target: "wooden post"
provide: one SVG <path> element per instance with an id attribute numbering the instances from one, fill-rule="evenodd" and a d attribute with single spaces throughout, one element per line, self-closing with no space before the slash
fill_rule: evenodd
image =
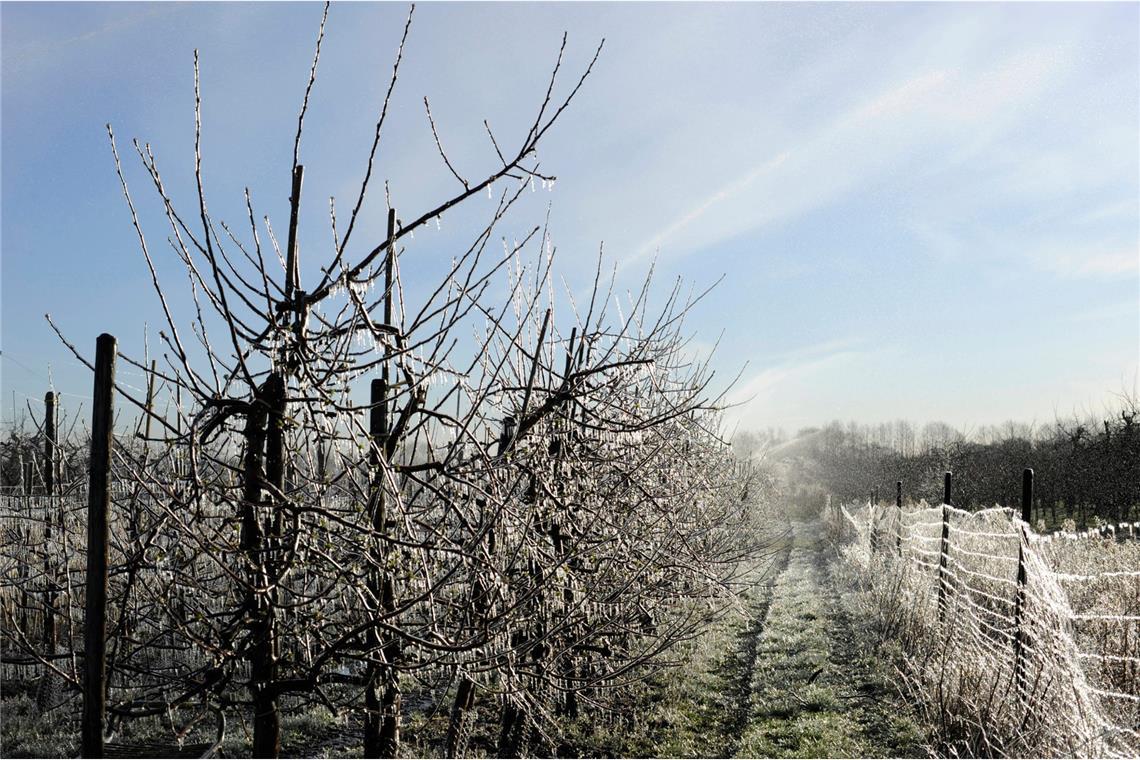
<path id="1" fill-rule="evenodd" d="M 1031 525 L 1033 494 L 1033 490 L 1034 470 L 1026 467 L 1023 472 L 1021 511 L 1021 520 L 1027 524 Z"/>
<path id="2" fill-rule="evenodd" d="M 279 373 L 273 372 L 267 378 L 264 388 L 265 400 L 268 405 L 266 440 L 265 474 L 266 482 L 279 491 L 284 490 L 284 418 L 286 399 L 286 391 L 283 376 Z"/>
<path id="3" fill-rule="evenodd" d="M 502 456 L 507 450 L 510 442 L 515 435 L 516 419 L 513 415 L 508 415 L 502 419 L 502 429 L 498 444 L 498 456 Z"/>
<path id="4" fill-rule="evenodd" d="M 156 370 L 156 360 L 152 359 L 149 373 L 147 379 L 147 383 L 146 400 L 144 416 L 144 428 L 143 433 L 144 441 L 149 441 L 150 436 L 153 411 L 153 403 L 154 381 Z"/>
<path id="5" fill-rule="evenodd" d="M 1021 517 L 1024 524 L 1019 526 L 1019 549 L 1017 579 L 1014 610 L 1014 665 L 1016 697 L 1025 706 L 1028 699 L 1024 657 L 1027 636 L 1023 628 L 1023 622 L 1027 577 L 1025 559 L 1026 532 L 1030 523 L 1033 492 L 1034 470 L 1027 468 L 1023 470 Z"/>
<path id="6" fill-rule="evenodd" d="M 396 221 L 396 211 L 393 207 L 388 210 L 387 227 L 387 237 L 389 244 L 385 262 L 385 287 L 384 310 L 384 324 L 393 328 L 393 304 L 392 293 L 395 252 L 394 240 Z"/>
<path id="7" fill-rule="evenodd" d="M 902 500 L 902 480 L 896 481 L 896 504 L 898 519 L 898 529 L 896 535 L 896 548 L 898 556 L 902 557 L 902 537 L 903 523 Z"/>
<path id="8" fill-rule="evenodd" d="M 84 667 L 84 692 L 81 755 L 86 758 L 103 757 L 106 689 L 106 616 L 111 455 L 113 443 L 113 397 L 116 338 L 104 332 L 97 340 L 93 396 L 89 475 L 86 591 L 84 633 L 85 650 Z"/>
<path id="9" fill-rule="evenodd" d="M 385 665 L 369 665 L 365 690 L 365 721 L 363 751 L 365 757 L 396 757 L 399 750 L 400 707 L 401 701 L 398 679 L 399 673 L 393 664 L 399 655 L 399 641 L 390 635 L 384 642 L 377 627 L 369 630 L 369 643 L 375 655 L 381 654 Z M 371 382 L 370 434 L 372 438 L 373 496 L 372 528 L 377 533 L 373 559 L 376 568 L 387 568 L 387 548 L 381 545 L 380 535 L 388 529 L 382 465 L 392 445 L 388 397 L 390 389 L 389 363 L 386 355 L 381 367 L 381 377 Z M 395 252 L 394 244 L 396 212 L 390 207 L 387 220 L 388 246 L 385 264 L 384 325 L 393 326 L 393 272 Z M 382 569 L 373 569 L 371 582 L 373 596 L 379 600 L 382 614 L 389 615 L 395 611 L 395 588 L 393 574 Z"/>
<path id="10" fill-rule="evenodd" d="M 388 422 L 387 381 L 384 377 L 370 381 L 370 417 L 369 432 L 373 445 L 370 455 L 370 461 L 373 469 L 378 468 L 382 457 L 387 447 Z M 379 526 L 377 530 L 382 530 L 383 526 Z"/>
<path id="11" fill-rule="evenodd" d="M 878 550 L 878 537 L 877 488 L 872 488 L 870 500 L 869 521 L 869 535 L 870 551 L 873 556 Z"/>
<path id="12" fill-rule="evenodd" d="M 877 533 L 877 505 L 872 501 L 869 508 L 868 526 L 869 534 L 869 551 L 872 556 L 877 553 L 878 548 Z"/>
<path id="13" fill-rule="evenodd" d="M 327 481 L 327 464 L 325 442 L 318 435 L 316 456 L 317 460 L 318 476 L 320 491 L 322 494 Z"/>
<path id="14" fill-rule="evenodd" d="M 57 590 L 50 559 L 52 552 L 51 544 L 53 536 L 53 508 L 49 497 L 44 518 L 44 532 L 43 536 L 44 556 L 43 560 L 44 582 L 44 605 L 42 625 L 42 644 L 44 653 L 50 656 L 56 654 L 58 634 L 57 622 L 54 610 Z M 56 412 L 56 394 L 50 391 L 45 394 L 45 408 L 44 431 L 45 431 L 43 480 L 45 493 L 48 497 L 54 496 L 55 486 Z M 46 709 L 51 698 L 53 679 L 50 671 L 46 671 L 39 687 L 37 702 L 41 710 Z M 62 521 L 59 528 L 63 531 Z"/>
<path id="15" fill-rule="evenodd" d="M 45 494 L 49 496 L 55 495 L 55 484 L 57 435 L 56 426 L 56 394 L 50 391 L 45 394 L 45 417 L 44 428 L 45 432 L 44 453 L 44 480 Z"/>
<path id="16" fill-rule="evenodd" d="M 944 478 L 944 498 L 942 508 L 942 528 L 938 578 L 938 615 L 940 624 L 944 621 L 946 613 L 948 590 L 948 558 L 950 542 L 949 537 L 949 510 L 952 488 L 952 472 L 946 471 Z"/>

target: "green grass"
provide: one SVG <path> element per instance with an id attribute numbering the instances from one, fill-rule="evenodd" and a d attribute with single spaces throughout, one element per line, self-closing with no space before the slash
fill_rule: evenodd
<path id="1" fill-rule="evenodd" d="M 788 567 L 778 580 L 759 644 L 751 697 L 751 720 L 741 739 L 737 755 L 752 757 L 883 757 L 923 755 L 923 734 L 891 686 L 883 667 L 850 619 L 813 524 L 799 524 Z"/>
<path id="2" fill-rule="evenodd" d="M 841 599 L 849 590 L 832 573 L 814 523 L 801 525 L 782 559 L 764 581 L 756 584 L 745 598 L 745 614 L 728 615 L 678 652 L 682 665 L 650 679 L 628 694 L 619 707 L 623 717 L 612 721 L 584 721 L 574 738 L 575 753 L 581 756 L 646 757 L 905 757 L 928 755 L 924 734 L 891 684 L 882 661 L 871 648 L 871 638 Z"/>
<path id="3" fill-rule="evenodd" d="M 3 700 L 0 739 L 0 757 L 9 758 L 36 757 L 68 757 L 77 754 L 77 725 L 57 710 L 41 715 L 33 698 L 25 694 Z"/>

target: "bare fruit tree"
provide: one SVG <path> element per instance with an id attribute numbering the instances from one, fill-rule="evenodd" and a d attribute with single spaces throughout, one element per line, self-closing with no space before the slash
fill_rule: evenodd
<path id="1" fill-rule="evenodd" d="M 529 186 L 554 180 L 539 169 L 538 146 L 583 87 L 603 47 L 567 86 L 560 85 L 565 37 L 524 136 L 516 146 L 502 145 L 488 125 L 488 166 L 479 177 L 464 177 L 442 147 L 427 98 L 423 105 L 439 156 L 457 183 L 453 195 L 403 218 L 389 205 L 385 238 L 360 244 L 356 230 L 376 173 L 376 161 L 412 20 L 409 12 L 347 224 L 331 216 L 332 243 L 314 282 L 302 279 L 297 240 L 304 176 L 300 148 L 328 13 L 326 5 L 296 127 L 291 170 L 290 214 L 283 248 L 246 191 L 240 224 L 230 224 L 210 212 L 202 167 L 202 102 L 195 54 L 195 205 L 178 207 L 149 145 L 134 140 L 132 149 L 164 213 L 168 246 L 186 274 L 192 311 L 176 310 L 135 205 L 114 134 L 107 128 L 124 197 L 163 316 L 161 357 L 121 358 L 149 377 L 145 397 L 122 385 L 116 390 L 142 414 L 138 445 L 117 447 L 115 467 L 127 504 L 113 522 L 110 668 L 114 713 L 142 714 L 144 704 L 199 701 L 251 710 L 253 756 L 275 757 L 280 752 L 282 711 L 321 703 L 336 713 L 363 712 L 365 757 L 397 757 L 406 690 L 429 693 L 450 717 L 445 752 L 463 753 L 472 711 L 480 700 L 498 710 L 498 753 L 514 756 L 538 745 L 556 715 L 574 716 L 606 689 L 626 683 L 732 603 L 742 562 L 763 552 L 746 473 L 719 436 L 718 395 L 708 365 L 692 359 L 683 321 L 700 297 L 685 297 L 679 282 L 656 308 L 648 278 L 637 293 L 619 296 L 600 259 L 589 302 L 555 313 L 552 240 L 543 224 L 499 253 L 495 231 Z M 494 209 L 422 298 L 403 288 L 401 257 L 417 231 L 479 193 L 497 197 Z M 162 396 L 179 399 L 174 408 L 158 409 Z"/>

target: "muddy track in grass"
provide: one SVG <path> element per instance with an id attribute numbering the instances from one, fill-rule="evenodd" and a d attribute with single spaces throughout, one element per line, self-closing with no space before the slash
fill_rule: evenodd
<path id="1" fill-rule="evenodd" d="M 792 537 L 789 533 L 787 547 L 780 555 L 773 570 L 772 578 L 746 593 L 748 619 L 734 641 L 734 647 L 719 665 L 720 675 L 729 687 L 733 702 L 723 725 L 723 743 L 717 757 L 735 757 L 739 744 L 740 738 L 749 721 L 751 711 L 753 682 L 759 647 L 777 581 L 786 569 L 790 558 Z"/>
<path id="2" fill-rule="evenodd" d="M 859 642 L 853 622 L 840 597 L 819 524 L 812 522 L 792 522 L 793 537 L 786 567 L 775 580 L 762 626 L 756 631 L 755 652 L 750 669 L 751 681 L 738 709 L 745 716 L 734 733 L 723 756 L 756 757 L 881 757 L 925 755 L 921 731 L 910 717 L 908 706 L 896 695 L 877 659 Z"/>

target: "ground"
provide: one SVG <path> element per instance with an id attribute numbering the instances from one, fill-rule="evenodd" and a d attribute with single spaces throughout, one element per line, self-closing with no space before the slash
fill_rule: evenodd
<path id="1" fill-rule="evenodd" d="M 909 757 L 930 755 L 911 710 L 891 686 L 887 668 L 851 616 L 841 594 L 844 584 L 834 577 L 832 556 L 817 521 L 793 521 L 783 556 L 765 582 L 747 594 L 747 619 L 724 623 L 690 646 L 690 659 L 678 672 L 668 673 L 648 691 L 645 722 L 627 726 L 622 740 L 603 742 L 594 753 L 621 756 L 700 757 Z"/>
<path id="2" fill-rule="evenodd" d="M 560 756 L 608 757 L 910 757 L 931 755 L 911 710 L 891 686 L 886 658 L 878 657 L 860 621 L 846 602 L 848 585 L 834 573 L 834 556 L 817 521 L 793 520 L 776 557 L 744 595 L 743 614 L 730 615 L 678 651 L 679 667 L 663 670 L 633 691 L 617 717 L 599 720 L 596 713 L 583 717 L 554 752 Z M 354 723 L 346 724 L 320 708 L 284 720 L 282 755 L 288 757 L 360 757 L 361 728 Z M 5 700 L 4 756 L 39 754 L 51 744 L 47 723 L 55 718 L 35 719 L 33 701 Z M 404 727 L 405 751 L 419 757 L 437 751 L 446 715 L 431 720 L 412 714 Z M 241 727 L 232 724 L 224 756 L 243 756 Z M 485 741 L 473 741 L 468 751 L 478 755 L 492 751 L 493 725 L 489 724 Z"/>
<path id="3" fill-rule="evenodd" d="M 758 640 L 749 696 L 748 721 L 734 755 L 750 757 L 877 757 L 914 756 L 922 753 L 922 734 L 886 678 L 882 665 L 859 638 L 839 594 L 817 523 L 795 522 L 788 566 L 777 579 Z"/>

